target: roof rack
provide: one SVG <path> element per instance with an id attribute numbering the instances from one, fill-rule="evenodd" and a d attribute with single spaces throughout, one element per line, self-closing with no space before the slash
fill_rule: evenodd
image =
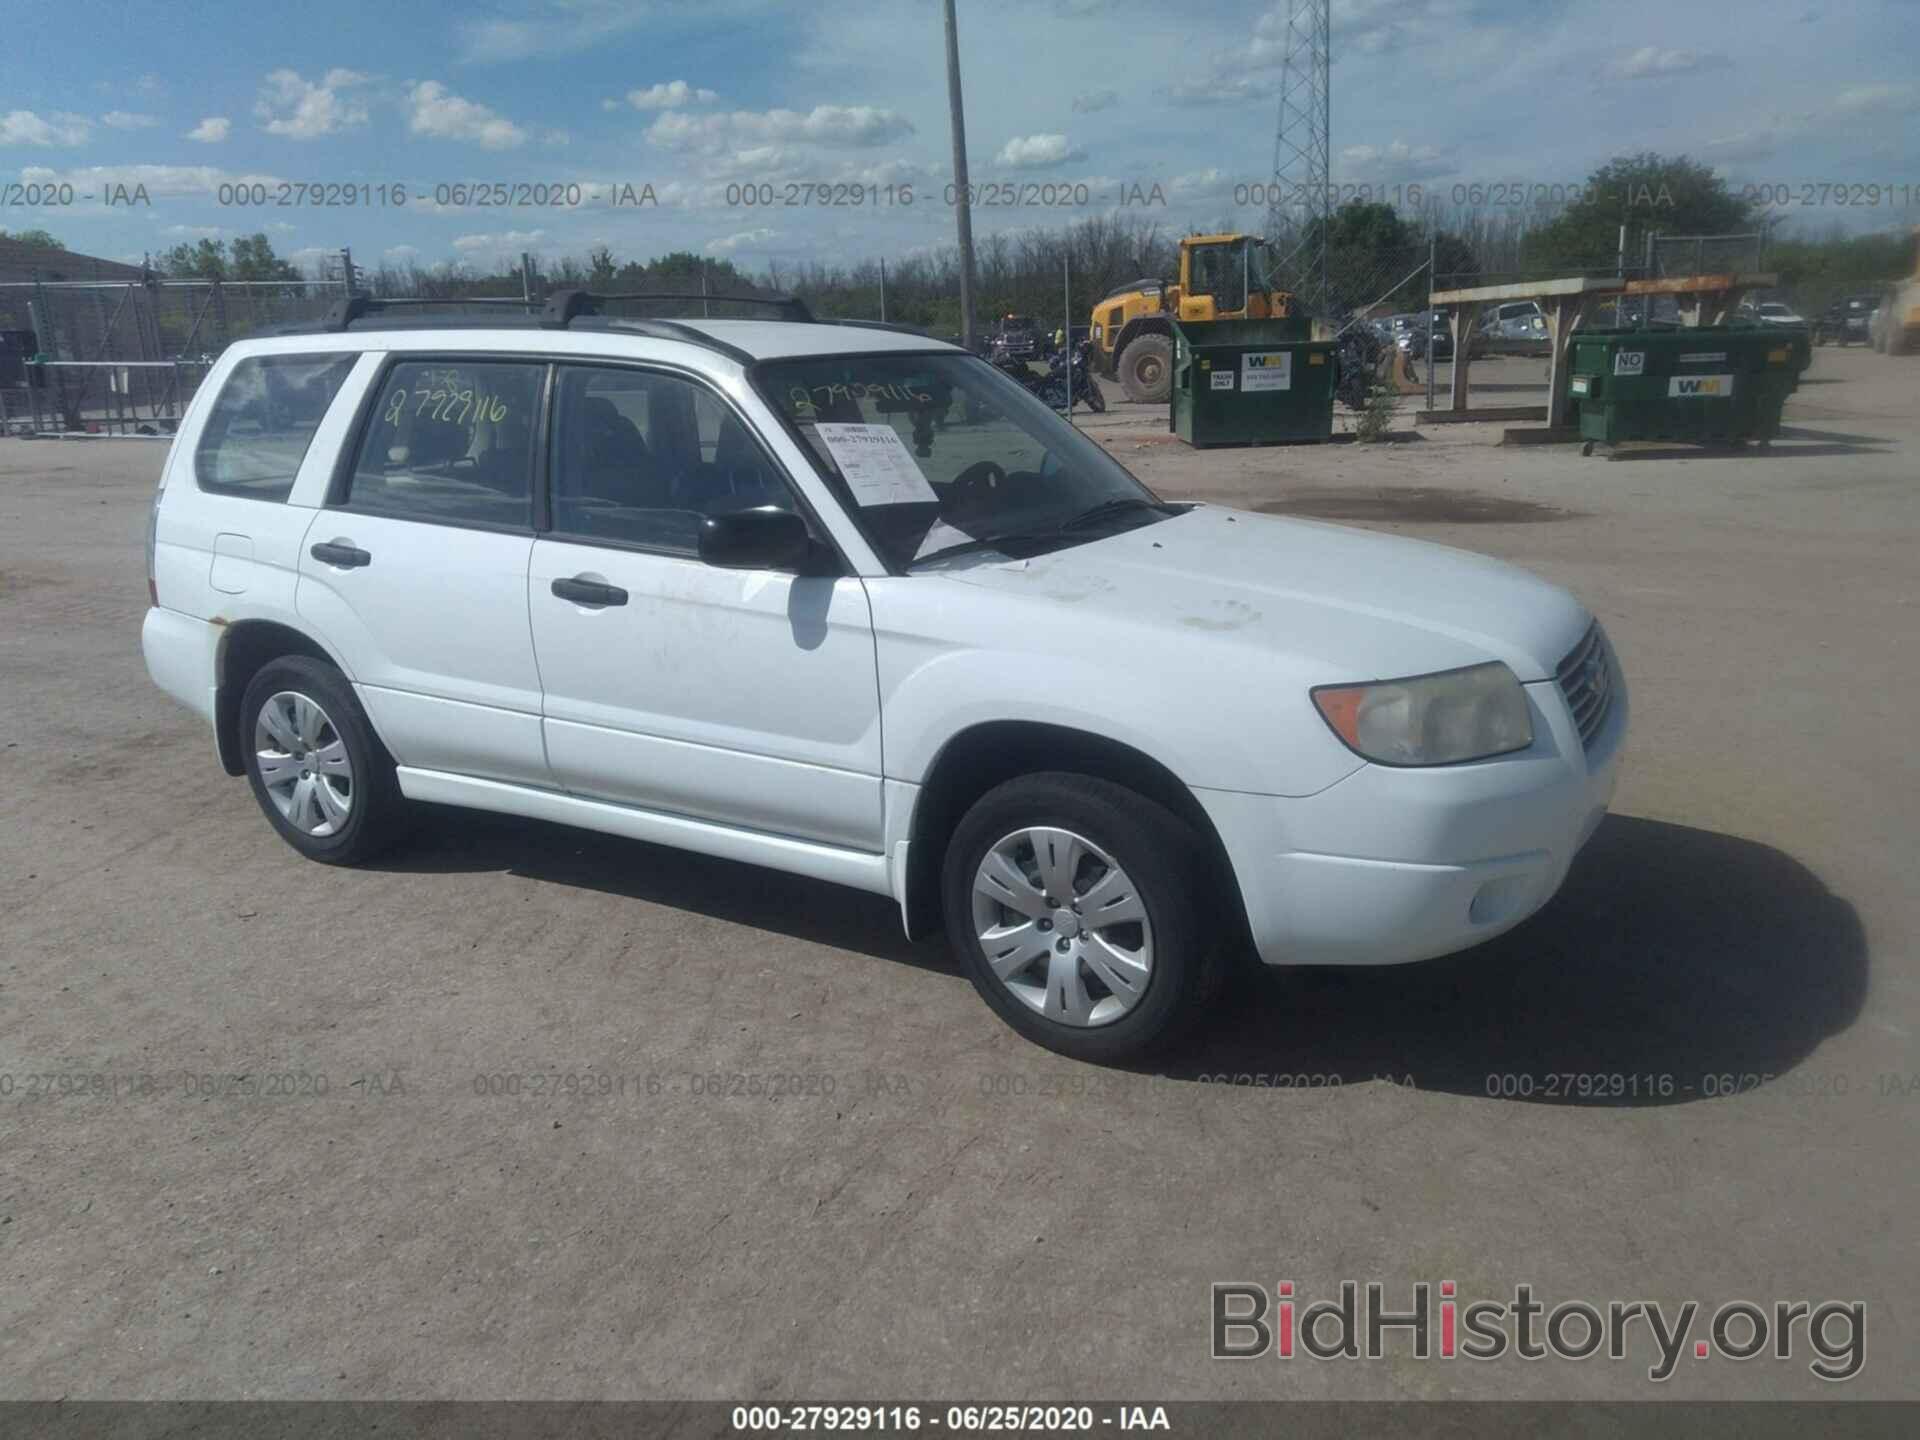
<path id="1" fill-rule="evenodd" d="M 755 305 L 772 310 L 778 319 L 799 323 L 812 323 L 814 318 L 805 302 L 794 296 L 715 292 L 698 295 L 675 292 L 595 292 L 579 289 L 562 289 L 549 295 L 543 307 L 541 323 L 551 328 L 564 328 L 580 314 L 600 314 L 602 305 L 620 302 L 701 302 L 703 309 L 712 302 Z"/>
<path id="2" fill-rule="evenodd" d="M 280 335 L 344 332 L 363 322 L 366 329 L 433 327 L 457 328 L 524 327 L 613 329 L 694 344 L 727 356 L 744 366 L 753 363 L 755 356 L 686 322 L 706 317 L 661 318 L 608 315 L 601 307 L 622 302 L 701 304 L 703 309 L 712 302 L 753 305 L 768 309 L 780 320 L 796 323 L 821 323 L 925 336 L 926 331 L 909 325 L 862 319 L 817 320 L 803 300 L 792 295 L 762 295 L 722 292 L 697 295 L 674 292 L 596 292 L 573 288 L 554 291 L 543 300 L 493 296 L 455 298 L 381 297 L 357 293 L 335 302 L 319 319 L 283 325 L 264 333 Z M 510 316 L 477 316 L 461 310 L 474 306 L 525 312 Z M 437 306 L 450 313 L 423 315 L 416 312 Z M 414 311 L 404 319 L 394 311 Z"/>

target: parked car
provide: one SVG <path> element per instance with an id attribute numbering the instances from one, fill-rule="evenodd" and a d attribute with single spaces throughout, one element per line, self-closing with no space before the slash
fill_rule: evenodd
<path id="1" fill-rule="evenodd" d="M 1597 620 L 1567 591 L 1494 559 L 1394 536 L 1159 498 L 1096 444 L 981 359 L 925 338 L 851 324 L 612 320 L 570 303 L 539 320 L 490 319 L 485 329 L 356 299 L 329 323 L 230 346 L 196 394 L 166 459 L 149 526 L 143 652 L 153 681 L 209 724 L 223 768 L 247 780 L 268 824 L 301 856 L 351 866 L 402 840 L 415 801 L 504 812 L 767 866 L 892 898 L 910 935 L 944 924 L 960 963 L 993 1011 L 1033 1041 L 1091 1060 L 1134 1057 L 1206 1014 L 1236 941 L 1270 964 L 1392 964 L 1448 953 L 1505 932 L 1547 903 L 1607 807 L 1629 718 L 1622 672 Z M 302 883 L 291 871 L 276 882 L 284 915 L 300 914 Z M 328 886 L 324 906 L 351 908 L 351 891 Z"/>
<path id="2" fill-rule="evenodd" d="M 1425 358 L 1430 344 L 1435 360 L 1444 361 L 1453 358 L 1454 344 L 1449 317 L 1445 311 L 1436 311 L 1417 313 L 1407 318 L 1407 323 L 1396 332 L 1396 344 L 1415 358 Z M 1426 325 L 1422 326 L 1422 313 L 1426 316 Z"/>
<path id="3" fill-rule="evenodd" d="M 1874 294 L 1859 294 L 1834 301 L 1822 314 L 1813 327 L 1814 344 L 1831 344 L 1868 343 L 1870 339 L 1869 324 L 1871 313 L 1881 302 L 1881 296 Z"/>
<path id="4" fill-rule="evenodd" d="M 1482 338 L 1489 353 L 1525 354 L 1545 354 L 1549 348 L 1549 334 L 1544 314 L 1536 301 L 1503 302 L 1484 311 L 1476 336 Z"/>
<path id="5" fill-rule="evenodd" d="M 1758 323 L 1770 325 L 1793 326 L 1806 326 L 1806 320 L 1789 305 L 1782 302 L 1761 302 L 1753 307 L 1753 317 Z"/>

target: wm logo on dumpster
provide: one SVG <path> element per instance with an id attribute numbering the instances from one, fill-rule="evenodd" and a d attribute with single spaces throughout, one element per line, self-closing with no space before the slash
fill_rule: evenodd
<path id="1" fill-rule="evenodd" d="M 1670 379 L 1668 392 L 1669 398 L 1731 397 L 1734 391 L 1734 376 L 1730 374 L 1719 375 L 1675 376 Z"/>

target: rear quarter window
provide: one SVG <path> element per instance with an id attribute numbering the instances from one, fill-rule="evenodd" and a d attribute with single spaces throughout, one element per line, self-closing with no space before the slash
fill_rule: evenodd
<path id="1" fill-rule="evenodd" d="M 197 487 L 206 492 L 274 502 L 286 501 L 317 429 L 358 357 L 351 352 L 311 356 L 259 356 L 241 360 L 230 374 L 204 426 L 195 455 L 194 470 Z"/>

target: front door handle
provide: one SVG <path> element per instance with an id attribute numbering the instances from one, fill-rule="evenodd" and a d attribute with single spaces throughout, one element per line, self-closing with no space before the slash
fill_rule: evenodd
<path id="1" fill-rule="evenodd" d="M 357 568 L 369 566 L 372 558 L 369 552 L 347 543 L 331 542 L 318 542 L 311 546 L 310 553 L 315 559 L 327 564 L 342 568 Z"/>
<path id="2" fill-rule="evenodd" d="M 582 605 L 598 607 L 627 605 L 629 596 L 626 590 L 603 582 L 580 577 L 554 579 L 551 584 L 551 591 L 556 596 Z"/>

